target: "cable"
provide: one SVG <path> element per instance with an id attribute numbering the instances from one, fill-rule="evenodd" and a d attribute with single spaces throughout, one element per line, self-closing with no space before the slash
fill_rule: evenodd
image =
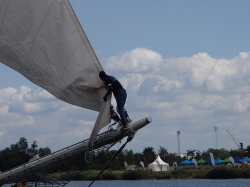
<path id="1" fill-rule="evenodd" d="M 124 148 L 128 142 L 130 142 L 133 138 L 133 136 L 128 136 L 127 140 L 120 148 L 113 156 L 110 161 L 106 164 L 100 172 L 90 184 L 88 187 L 89 187 L 94 183 L 97 178 L 98 180 L 98 178 L 109 165 L 117 156 Z"/>

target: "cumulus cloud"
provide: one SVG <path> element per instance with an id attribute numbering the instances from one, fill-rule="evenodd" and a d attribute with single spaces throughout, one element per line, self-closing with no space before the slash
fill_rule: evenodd
<path id="1" fill-rule="evenodd" d="M 153 117 L 153 123 L 137 133 L 130 148 L 141 151 L 144 147 L 151 146 L 157 150 L 160 146 L 166 147 L 171 152 L 177 152 L 176 130 L 180 130 L 184 142 L 182 152 L 190 148 L 204 150 L 215 146 L 213 126 L 218 126 L 221 137 L 219 145 L 225 148 L 228 140 L 226 130 L 230 130 L 236 136 L 243 138 L 244 145 L 250 145 L 247 133 L 250 129 L 249 125 L 250 99 L 250 57 L 248 52 L 242 52 L 237 56 L 231 59 L 216 59 L 205 53 L 199 53 L 189 57 L 171 58 L 165 59 L 158 53 L 146 48 L 136 48 L 105 60 L 102 64 L 107 73 L 116 76 L 127 90 L 128 94 L 126 106 L 130 116 L 134 121 L 149 115 Z M 4 140 L 18 131 L 17 141 L 21 135 L 32 139 L 48 140 L 55 149 L 64 147 L 89 137 L 97 116 L 96 112 L 91 111 L 67 104 L 55 98 L 45 90 L 39 88 L 34 89 L 24 86 L 18 88 L 5 88 L 0 90 L 0 138 Z M 200 136 L 205 132 L 207 136 Z M 116 104 L 113 99 L 111 103 Z"/>
<path id="2" fill-rule="evenodd" d="M 138 118 L 139 115 L 151 115 L 156 123 L 158 129 L 165 128 L 166 133 L 169 126 L 174 125 L 178 127 L 193 128 L 199 128 L 200 125 L 207 127 L 208 125 L 213 131 L 213 125 L 220 125 L 224 127 L 226 122 L 231 123 L 230 127 L 237 124 L 243 123 L 242 116 L 247 116 L 250 108 L 249 95 L 250 89 L 249 85 L 250 75 L 250 60 L 249 53 L 242 51 L 239 55 L 232 59 L 216 59 L 211 57 L 206 53 L 199 53 L 189 57 L 162 59 L 161 55 L 155 52 L 148 61 L 139 58 L 144 56 L 146 57 L 153 52 L 147 49 L 136 49 L 118 56 L 107 59 L 105 66 L 109 73 L 117 75 L 117 72 L 121 72 L 119 79 L 126 83 L 126 88 L 128 92 L 128 96 L 127 107 L 133 118 Z M 154 66 L 147 69 L 147 72 L 141 71 L 140 67 L 133 66 L 134 57 L 137 57 L 138 66 L 144 67 L 149 64 Z M 250 129 L 245 124 L 243 128 Z M 115 66 L 115 63 L 123 66 Z"/>
<path id="3" fill-rule="evenodd" d="M 159 67 L 160 62 L 163 60 L 160 54 L 150 50 L 142 48 L 137 48 L 129 52 L 124 53 L 118 56 L 114 56 L 109 58 L 105 65 L 107 69 L 112 71 L 127 72 L 142 73 L 151 72 L 158 69 Z"/>
<path id="4" fill-rule="evenodd" d="M 5 88 L 0 90 L 0 136 L 1 140 L 0 147 L 8 146 L 6 142 L 14 143 L 18 141 L 20 137 L 26 137 L 31 142 L 36 140 L 42 143 L 48 140 L 54 148 L 54 151 L 82 140 L 88 138 L 90 134 L 97 115 L 96 112 L 93 113 L 75 106 L 70 105 L 57 99 L 46 91 L 40 88 L 34 89 L 24 86 L 19 87 L 21 88 Z M 56 141 L 56 137 L 64 138 L 68 141 L 62 140 Z M 66 143 L 61 145 L 60 141 Z"/>
<path id="5" fill-rule="evenodd" d="M 53 110 L 57 109 L 59 104 L 55 98 L 55 97 L 43 89 L 39 88 L 35 90 L 31 90 L 31 88 L 25 86 L 21 86 L 19 90 L 11 88 L 9 88 L 9 94 L 8 94 L 10 99 L 8 108 L 9 112 L 20 113 L 36 113 L 49 111 L 50 112 Z"/>
<path id="6" fill-rule="evenodd" d="M 24 95 L 24 99 L 29 102 L 36 102 L 40 101 L 38 102 L 45 101 L 50 101 L 54 99 L 54 96 L 50 94 L 50 93 L 45 90 L 40 88 L 40 89 L 35 90 L 31 92 L 31 91 L 27 93 Z"/>
<path id="7" fill-rule="evenodd" d="M 13 95 L 17 90 L 13 88 L 7 87 L 9 88 L 5 88 L 1 90 L 0 91 L 0 102 L 2 103 L 9 99 L 11 95 Z"/>

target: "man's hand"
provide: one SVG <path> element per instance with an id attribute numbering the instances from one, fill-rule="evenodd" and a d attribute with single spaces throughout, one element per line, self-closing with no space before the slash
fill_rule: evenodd
<path id="1" fill-rule="evenodd" d="M 107 99 L 106 96 L 105 98 L 104 96 L 103 99 L 106 103 Z"/>

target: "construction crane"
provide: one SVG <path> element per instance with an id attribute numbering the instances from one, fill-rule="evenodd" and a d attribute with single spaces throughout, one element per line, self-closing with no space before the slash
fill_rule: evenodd
<path id="1" fill-rule="evenodd" d="M 243 143 L 238 143 L 229 131 L 227 130 L 228 133 L 238 147 L 239 149 L 243 149 Z"/>

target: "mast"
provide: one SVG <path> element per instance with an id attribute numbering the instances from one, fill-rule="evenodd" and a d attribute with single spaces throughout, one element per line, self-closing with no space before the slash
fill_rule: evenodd
<path id="1" fill-rule="evenodd" d="M 178 156 L 180 156 L 180 131 L 177 131 L 177 135 L 178 147 Z"/>

